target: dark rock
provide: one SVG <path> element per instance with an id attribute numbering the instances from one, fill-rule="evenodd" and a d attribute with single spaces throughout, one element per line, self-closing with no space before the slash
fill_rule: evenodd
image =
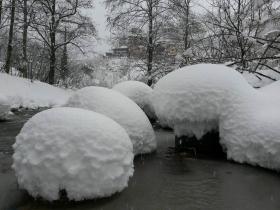
<path id="1" fill-rule="evenodd" d="M 203 156 L 210 157 L 222 157 L 222 158 L 226 157 L 226 154 L 223 148 L 220 144 L 220 142 L 219 133 L 215 131 L 212 131 L 206 134 L 199 140 L 194 136 L 190 137 L 186 136 L 180 136 L 182 137 L 175 136 L 175 148 L 177 152 L 184 152 L 193 153 L 193 156 L 198 157 L 205 157 Z"/>

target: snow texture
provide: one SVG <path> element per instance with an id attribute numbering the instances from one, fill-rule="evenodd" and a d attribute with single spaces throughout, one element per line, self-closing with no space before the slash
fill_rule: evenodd
<path id="1" fill-rule="evenodd" d="M 159 80 L 154 89 L 153 100 L 153 104 L 157 115 L 161 123 L 173 128 L 178 136 L 185 135 L 195 135 L 198 139 L 211 130 L 218 128 L 220 114 L 224 112 L 227 105 L 234 101 L 240 100 L 239 92 L 246 92 L 247 89 L 252 89 L 242 76 L 242 75 L 233 69 L 218 65 L 212 65 L 201 64 L 188 67 L 186 67 L 172 72 Z"/>
<path id="2" fill-rule="evenodd" d="M 174 128 L 176 135 L 181 136 L 185 135 L 190 136 L 194 135 L 199 139 L 210 130 L 217 129 L 220 134 L 220 142 L 227 152 L 227 157 L 241 163 L 245 162 L 254 165 L 258 165 L 267 168 L 280 170 L 280 131 L 279 127 L 280 121 L 280 99 L 279 95 L 280 83 L 276 82 L 258 90 L 251 87 L 241 75 L 233 69 L 219 65 L 207 64 L 201 64 L 183 68 L 173 72 L 162 78 L 156 85 L 154 89 L 153 100 L 154 107 L 159 120 Z"/>
<path id="3" fill-rule="evenodd" d="M 92 86 L 90 87 L 83 88 L 77 91 L 70 97 L 65 106 L 72 107 L 82 108 L 94 111 L 105 115 L 116 121 L 118 123 L 126 130 L 133 144 L 134 154 L 142 154 L 151 152 L 156 149 L 156 143 L 155 134 L 153 129 L 147 117 L 140 107 L 136 104 L 130 99 L 117 91 L 106 88 Z"/>
<path id="4" fill-rule="evenodd" d="M 128 181 L 133 173 L 133 155 L 131 142 L 126 132 L 121 126 L 111 119 L 103 115 L 91 111 L 75 108 L 54 108 L 42 112 L 34 116 L 25 124 L 20 133 L 16 138 L 16 142 L 13 146 L 15 152 L 13 156 L 14 161 L 13 165 L 18 181 L 20 187 L 26 189 L 33 197 L 41 197 L 50 201 L 59 199 L 59 194 L 60 190 L 65 190 L 69 199 L 78 201 L 79 200 L 108 196 L 120 191 L 127 187 Z"/>
<path id="5" fill-rule="evenodd" d="M 26 79 L 14 76 L 9 75 L 5 73 L 0 73 L 0 94 L 7 99 L 6 100 L 10 106 L 15 108 L 22 107 L 30 108 L 45 107 L 49 107 L 58 106 L 64 103 L 68 98 L 71 92 L 63 89 L 59 88 L 37 81 L 32 82 Z"/>
<path id="6" fill-rule="evenodd" d="M 274 82 L 274 81 L 270 79 L 263 76 L 252 73 L 247 72 L 243 72 L 242 74 L 246 80 L 247 80 L 250 85 L 256 88 L 264 87 L 265 86 L 270 84 Z M 280 80 L 280 74 L 274 71 L 267 69 L 265 70 L 259 70 L 257 71 L 263 75 L 267 76 L 276 80 Z"/>
<path id="7" fill-rule="evenodd" d="M 156 119 L 155 113 L 151 102 L 151 97 L 153 90 L 153 89 L 144 83 L 143 82 L 135 81 L 127 81 L 119 83 L 113 87 L 113 89 L 123 94 L 135 102 L 146 114 L 150 119 Z"/>

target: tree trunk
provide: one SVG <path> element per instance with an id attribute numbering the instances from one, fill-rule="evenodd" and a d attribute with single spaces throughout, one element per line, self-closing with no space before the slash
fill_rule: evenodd
<path id="1" fill-rule="evenodd" d="M 23 17 L 24 21 L 23 26 L 23 47 L 22 45 L 23 49 L 23 69 L 22 67 L 23 75 L 26 79 L 27 77 L 27 67 L 28 63 L 27 52 L 27 36 L 28 28 L 28 24 L 27 20 L 28 21 L 27 17 L 28 15 L 27 0 L 24 0 L 23 3 L 24 3 L 23 8 Z"/>
<path id="2" fill-rule="evenodd" d="M 61 60 L 61 67 L 60 71 L 61 78 L 63 81 L 64 82 L 68 74 L 68 57 L 67 46 L 66 44 L 63 46 L 63 50 Z M 64 42 L 66 43 L 67 39 L 67 30 L 65 26 L 64 37 Z"/>
<path id="3" fill-rule="evenodd" d="M 16 0 L 12 0 L 11 5 L 11 12 L 10 23 L 9 34 L 8 43 L 6 59 L 5 66 L 5 72 L 8 73 L 10 72 L 11 61 L 13 46 L 13 42 L 14 28 L 15 12 Z"/>
<path id="4" fill-rule="evenodd" d="M 50 37 L 50 42 L 51 40 L 50 47 L 50 63 L 49 76 L 48 74 L 49 80 L 49 84 L 54 84 L 55 82 L 55 76 L 56 58 L 56 24 L 55 20 L 56 4 L 56 0 L 53 0 L 52 9 L 51 20 Z"/>
<path id="5" fill-rule="evenodd" d="M 154 48 L 153 45 L 153 8 L 152 4 L 153 4 L 152 0 L 148 1 L 150 2 L 148 6 L 149 25 L 148 28 L 148 42 L 147 51 L 148 55 L 147 60 L 147 73 L 148 79 L 147 83 L 150 87 L 152 85 L 153 81 L 152 77 L 153 59 Z"/>
<path id="6" fill-rule="evenodd" d="M 0 25 L 1 27 L 2 19 L 2 13 L 3 9 L 2 11 L 3 0 L 0 0 Z"/>
<path id="7" fill-rule="evenodd" d="M 189 7 L 190 1 L 188 1 L 190 0 L 186 1 L 186 5 L 187 3 L 186 8 L 186 20 L 185 24 L 186 24 L 185 28 L 184 37 L 184 49 L 186 50 L 190 47 L 189 44 Z"/>

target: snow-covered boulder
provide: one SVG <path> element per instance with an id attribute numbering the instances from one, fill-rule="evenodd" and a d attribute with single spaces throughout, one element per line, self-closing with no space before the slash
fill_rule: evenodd
<path id="1" fill-rule="evenodd" d="M 141 108 L 130 99 L 117 91 L 106 88 L 93 86 L 84 88 L 77 91 L 70 97 L 65 106 L 72 107 L 82 108 L 94 111 L 105 115 L 116 121 L 118 123 L 126 130 L 133 144 L 134 154 L 142 154 L 151 152 L 156 149 L 156 143 L 155 134 L 153 128 L 144 112 L 141 109 Z"/>
<path id="2" fill-rule="evenodd" d="M 153 89 L 144 83 L 143 82 L 135 81 L 125 81 L 120 83 L 119 83 L 113 87 L 113 89 L 123 94 L 132 100 L 142 109 L 150 119 L 156 119 L 155 113 L 151 103 L 151 97 L 153 90 Z"/>
<path id="3" fill-rule="evenodd" d="M 197 65 L 185 67 L 170 73 L 158 81 L 154 88 L 152 99 L 156 114 L 162 124 L 167 125 L 172 128 L 173 128 L 177 136 L 188 135 L 194 135 L 199 139 L 207 132 L 218 129 L 220 115 L 225 112 L 225 110 L 233 101 L 237 103 L 250 92 L 255 90 L 245 81 L 242 75 L 233 69 L 220 65 L 199 64 Z"/>
<path id="4" fill-rule="evenodd" d="M 20 187 L 25 189 L 34 197 L 41 197 L 50 201 L 59 199 L 59 191 L 65 190 L 70 200 L 80 200 L 108 196 L 120 191 L 127 187 L 128 181 L 133 173 L 133 150 L 131 142 L 126 132 L 121 126 L 111 119 L 103 115 L 91 111 L 74 108 L 55 108 L 36 114 L 26 123 L 17 137 L 14 146 L 13 165 L 18 181 Z"/>
<path id="5" fill-rule="evenodd" d="M 0 95 L 0 120 L 4 120 L 6 119 L 8 114 L 10 110 L 10 106 L 7 100 L 4 96 Z"/>
<path id="6" fill-rule="evenodd" d="M 154 107 L 159 120 L 173 127 L 177 136 L 190 136 L 195 135 L 198 140 L 205 134 L 214 129 L 219 130 L 220 142 L 227 154 L 228 159 L 231 159 L 241 163 L 247 163 L 273 169 L 280 170 L 280 131 L 279 127 L 280 123 L 280 98 L 279 94 L 280 86 L 280 82 L 276 82 L 263 88 L 257 90 L 252 88 L 244 79 L 241 74 L 230 68 L 219 65 L 207 64 L 201 64 L 183 68 L 173 72 L 162 78 L 156 85 L 154 89 L 153 100 Z"/>
<path id="7" fill-rule="evenodd" d="M 258 91 L 258 93 L 237 104 L 224 115 L 221 119 L 219 128 L 221 144 L 226 148 L 227 153 L 227 157 L 241 163 L 247 163 L 271 169 L 280 170 L 280 131 L 279 127 L 280 123 L 280 102 L 270 97 L 271 93 L 267 95 Z"/>

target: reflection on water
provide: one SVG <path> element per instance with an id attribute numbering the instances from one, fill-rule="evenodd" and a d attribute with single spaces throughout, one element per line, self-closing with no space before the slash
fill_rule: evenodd
<path id="1" fill-rule="evenodd" d="M 12 122 L 2 123 L 0 127 L 0 141 L 7 142 L 0 149 L 6 148 L 1 158 L 0 189 L 0 209 L 19 210 L 47 210 L 51 209 L 68 210 L 68 209 L 87 210 L 99 209 L 106 210 L 123 210 L 127 209 L 136 210 L 158 210 L 209 209 L 217 210 L 222 209 L 250 209 L 254 210 L 263 209 L 280 209 L 280 178 L 278 173 L 245 165 L 236 164 L 223 160 L 199 159 L 191 158 L 184 154 L 179 154 L 175 153 L 172 147 L 174 143 L 174 137 L 171 131 L 156 130 L 159 148 L 156 153 L 149 155 L 135 157 L 135 171 L 134 176 L 130 179 L 128 187 L 123 192 L 109 198 L 91 201 L 77 202 L 79 203 L 61 201 L 52 204 L 41 201 L 36 201 L 31 198 L 23 191 L 18 190 L 13 172 L 8 168 L 11 163 L 11 154 L 9 149 L 11 144 L 27 116 L 17 118 Z"/>

